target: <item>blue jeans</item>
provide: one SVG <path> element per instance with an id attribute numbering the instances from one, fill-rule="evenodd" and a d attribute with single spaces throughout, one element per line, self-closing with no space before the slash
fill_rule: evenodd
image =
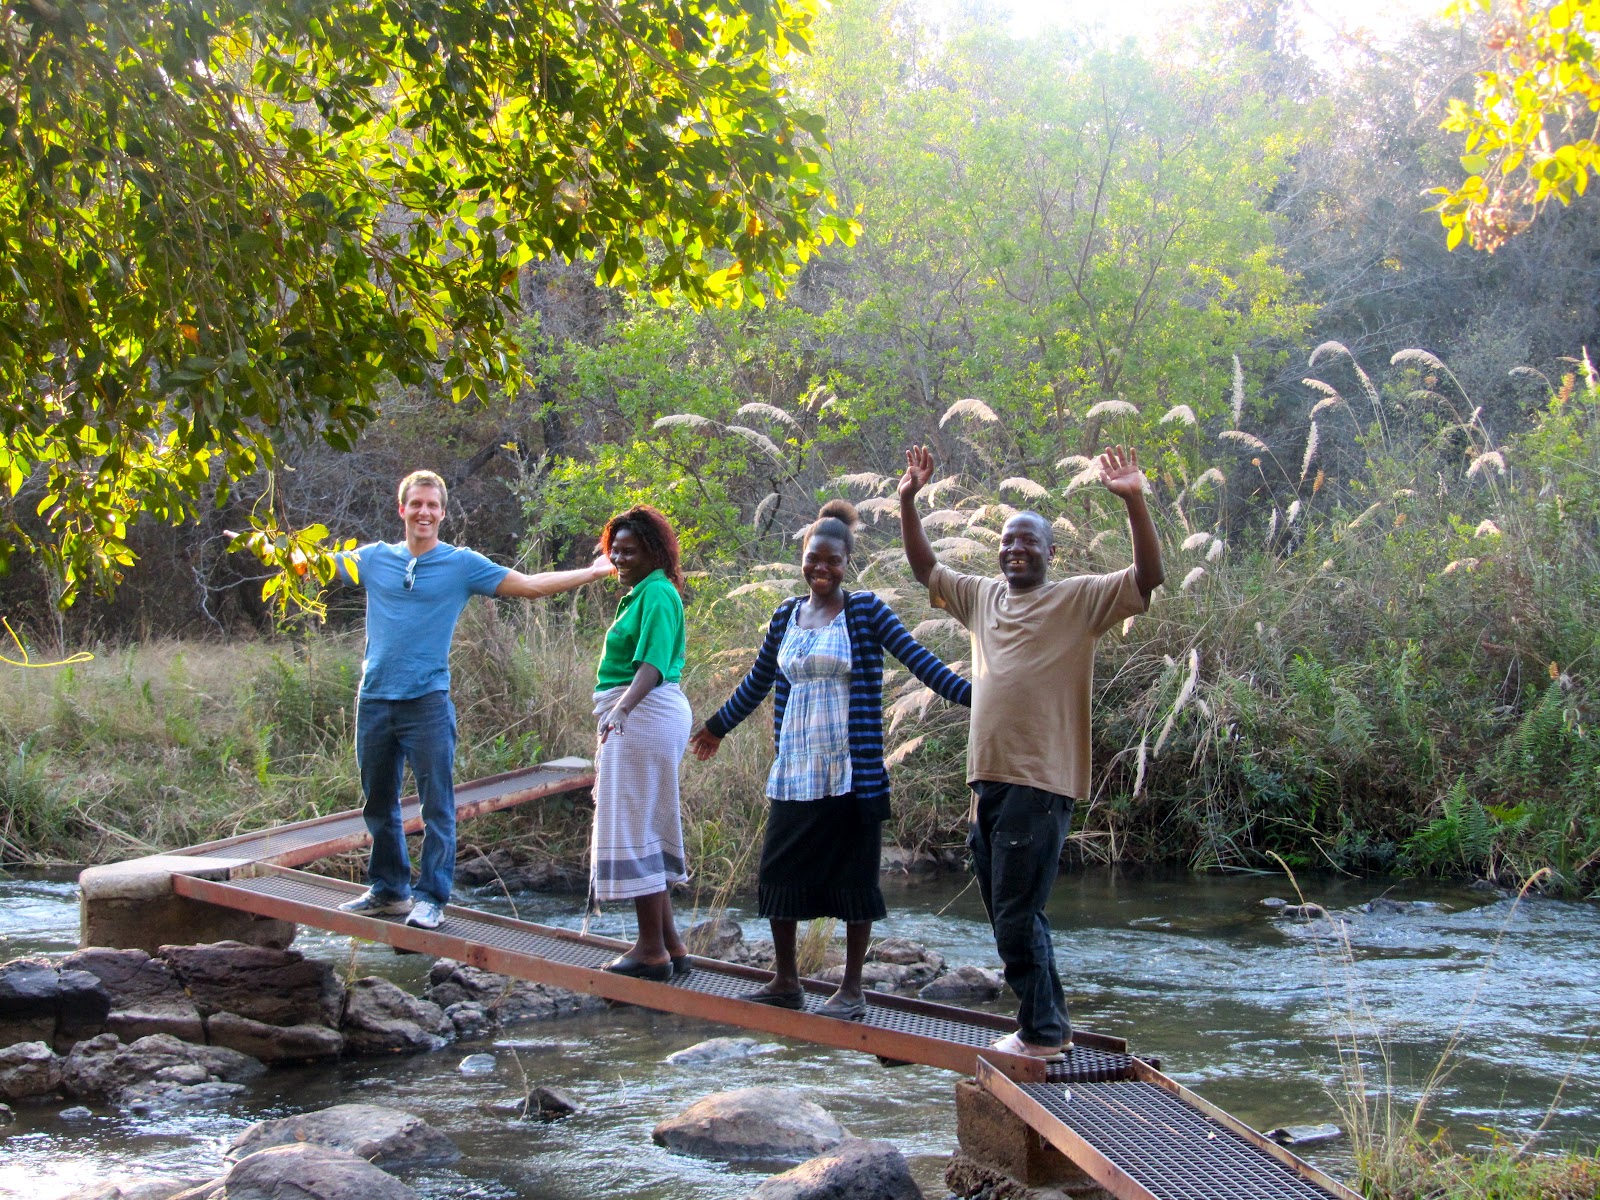
<path id="1" fill-rule="evenodd" d="M 1019 1001 L 1018 1018 L 1021 1038 L 1032 1045 L 1055 1046 L 1071 1038 L 1071 1027 L 1044 909 L 1056 879 L 1061 851 L 1070 827 L 1074 802 L 1069 798 L 1029 786 L 977 780 L 972 785 L 977 794 L 976 819 L 971 826 L 968 839 L 974 873 L 994 934 L 1005 977 Z"/>
<path id="2" fill-rule="evenodd" d="M 449 902 L 453 883 L 456 847 L 453 766 L 457 740 L 455 710 L 446 690 L 404 700 L 361 698 L 357 704 L 356 753 L 364 799 L 363 817 L 373 840 L 367 876 L 374 894 L 384 899 L 404 899 L 412 894 L 410 862 L 404 834 L 400 803 L 404 766 L 410 763 L 425 825 L 415 894 L 443 905 Z"/>

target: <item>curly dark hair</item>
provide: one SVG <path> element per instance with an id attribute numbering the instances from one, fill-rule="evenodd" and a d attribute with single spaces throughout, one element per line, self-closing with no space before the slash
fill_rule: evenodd
<path id="1" fill-rule="evenodd" d="M 613 538 L 619 530 L 627 529 L 638 539 L 653 569 L 661 569 L 685 600 L 689 595 L 680 559 L 680 548 L 677 536 L 666 516 L 654 507 L 647 505 L 640 505 L 614 516 L 606 523 L 601 536 L 601 551 L 609 555 Z"/>

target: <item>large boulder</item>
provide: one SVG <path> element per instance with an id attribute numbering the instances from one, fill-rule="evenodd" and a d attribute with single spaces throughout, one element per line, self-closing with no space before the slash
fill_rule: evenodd
<path id="1" fill-rule="evenodd" d="M 962 965 L 934 979 L 919 989 L 918 996 L 924 1000 L 948 1003 L 965 1003 L 990 1001 L 999 997 L 1004 987 L 1004 977 L 999 971 L 970 965 Z"/>
<path id="2" fill-rule="evenodd" d="M 696 1102 L 679 1115 L 660 1122 L 651 1133 L 655 1142 L 677 1152 L 724 1161 L 757 1160 L 799 1161 L 834 1149 L 848 1134 L 828 1112 L 796 1091 L 756 1087 L 718 1093 Z"/>
<path id="3" fill-rule="evenodd" d="M 418 1193 L 359 1155 L 342 1149 L 320 1144 L 301 1143 L 273 1146 L 235 1162 L 221 1182 L 176 1196 L 172 1200 L 418 1200 Z"/>
<path id="4" fill-rule="evenodd" d="M 187 1041 L 205 1041 L 201 1014 L 165 961 L 153 958 L 143 950 L 93 947 L 75 952 L 63 960 L 61 969 L 84 971 L 96 977 L 110 997 L 110 1011 L 105 1022 L 107 1029 L 129 1043 L 149 1034 L 168 1033 Z"/>
<path id="5" fill-rule="evenodd" d="M 851 1138 L 843 1142 L 834 1150 L 803 1163 L 789 1171 L 766 1180 L 751 1193 L 748 1200 L 924 1200 L 923 1193 L 911 1176 L 907 1163 L 899 1151 L 891 1143 Z"/>
<path id="6" fill-rule="evenodd" d="M 61 1050 L 69 1049 L 72 1043 L 103 1031 L 110 1008 L 110 997 L 97 978 L 80 970 L 62 970 L 44 958 L 20 958 L 0 965 L 0 1046 L 26 1041 L 44 1041 Z"/>
<path id="7" fill-rule="evenodd" d="M 344 1038 L 338 1031 L 323 1025 L 307 1024 L 288 1026 L 270 1025 L 231 1013 L 213 1014 L 206 1023 L 207 1036 L 212 1044 L 226 1047 L 268 1063 L 298 1062 L 337 1057 L 344 1049 Z"/>
<path id="8" fill-rule="evenodd" d="M 366 1104 L 346 1104 L 282 1119 L 259 1122 L 239 1134 L 225 1151 L 228 1161 L 238 1161 L 273 1146 L 307 1143 L 343 1150 L 384 1168 L 404 1168 L 427 1163 L 453 1162 L 461 1156 L 451 1139 L 413 1114 Z"/>
<path id="9" fill-rule="evenodd" d="M 168 1034 L 149 1035 L 125 1046 L 115 1034 L 105 1033 L 75 1044 L 63 1067 L 63 1086 L 75 1097 L 116 1099 L 133 1086 L 157 1079 L 182 1086 L 214 1082 L 238 1083 L 263 1073 L 265 1068 L 259 1061 L 224 1047 L 187 1044 Z"/>
<path id="10" fill-rule="evenodd" d="M 482 1005 L 492 1020 L 502 1025 L 604 1010 L 605 1001 L 601 998 L 548 985 L 516 979 L 448 959 L 439 959 L 431 967 L 427 998 L 445 1010 L 466 1002 Z"/>
<path id="11" fill-rule="evenodd" d="M 44 1041 L 31 1041 L 0 1048 L 0 1098 L 15 1100 L 47 1097 L 56 1094 L 61 1088 L 64 1062 Z"/>
<path id="12" fill-rule="evenodd" d="M 43 958 L 18 958 L 0 965 L 0 1042 L 37 1041 L 53 1042 L 59 999 L 59 975 L 55 966 Z"/>
<path id="13" fill-rule="evenodd" d="M 409 1053 L 433 1050 L 443 1047 L 454 1034 L 454 1027 L 437 1004 L 413 996 L 392 982 L 376 976 L 355 980 L 348 988 L 343 1016 L 339 1026 L 348 1052 L 359 1054 Z"/>
<path id="14" fill-rule="evenodd" d="M 162 947 L 159 953 L 205 1017 L 224 1011 L 269 1025 L 285 1026 L 316 1024 L 337 1027 L 343 1001 L 341 984 L 329 963 L 307 959 L 298 952 L 228 941 L 209 944 Z"/>

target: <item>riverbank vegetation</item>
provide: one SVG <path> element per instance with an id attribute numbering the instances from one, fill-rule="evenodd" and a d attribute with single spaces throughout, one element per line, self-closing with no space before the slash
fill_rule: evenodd
<path id="1" fill-rule="evenodd" d="M 1600 391 L 1586 362 L 1534 391 L 1524 431 L 1495 439 L 1469 396 L 1452 395 L 1448 367 L 1427 355 L 1407 355 L 1374 379 L 1344 354 L 1322 347 L 1315 359 L 1350 395 L 1329 384 L 1288 463 L 1230 412 L 1165 451 L 1151 484 L 1168 560 L 1169 587 L 1102 650 L 1095 730 L 1098 772 L 1073 840 L 1083 857 L 1105 861 L 1185 860 L 1197 867 L 1256 868 L 1280 857 L 1294 867 L 1492 875 L 1514 884 L 1543 870 L 1542 887 L 1571 896 L 1594 890 L 1600 849 L 1600 760 L 1588 681 L 1599 604 Z M 93 663 L 18 674 L 0 706 L 11 755 L 4 774 L 7 858 L 101 859 L 357 805 L 350 738 L 360 645 L 351 634 L 313 632 L 288 641 L 159 642 L 103 651 Z M 463 730 L 460 775 L 471 777 L 590 748 L 589 681 L 611 594 L 597 589 L 568 603 L 473 605 L 458 636 L 453 668 Z M 887 718 L 896 776 L 895 840 L 918 846 L 957 846 L 965 805 L 961 719 L 903 673 L 889 676 Z M 703 571 L 692 580 L 690 696 L 701 717 L 723 700 L 750 661 L 773 600 L 799 587 L 797 567 L 783 562 Z M 747 881 L 760 822 L 769 725 L 763 719 L 738 732 L 714 763 L 686 765 L 692 849 L 709 886 Z M 1061 555 L 1072 569 L 1113 569 L 1127 554 L 1119 513 L 1082 480 L 1087 464 L 1072 462 L 1073 480 L 1028 502 L 1055 517 Z M 988 571 L 998 527 L 1023 480 L 950 476 L 933 501 L 945 556 Z M 965 638 L 907 577 L 892 521 L 863 531 L 858 583 L 888 595 L 923 639 L 953 663 L 965 658 Z M 584 815 L 567 802 L 506 823 L 546 853 L 581 856 Z M 952 414 L 974 447 L 1005 434 L 970 405 Z M 888 475 L 837 480 L 868 507 Z M 1344 449 L 1331 426 L 1351 429 Z"/>

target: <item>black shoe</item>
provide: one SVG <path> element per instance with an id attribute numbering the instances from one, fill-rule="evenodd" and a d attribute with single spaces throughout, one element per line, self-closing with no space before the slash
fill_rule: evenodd
<path id="1" fill-rule="evenodd" d="M 644 979 L 656 982 L 670 982 L 674 974 L 672 962 L 657 964 L 644 963 L 625 955 L 616 959 L 605 967 L 605 971 L 623 976 Z"/>
<path id="2" fill-rule="evenodd" d="M 791 991 L 758 991 L 741 995 L 738 998 L 757 1004 L 803 1012 L 805 995 L 803 990 L 798 988 Z"/>
<path id="3" fill-rule="evenodd" d="M 693 968 L 688 955 L 684 954 L 671 956 L 671 964 L 674 978 L 688 974 Z"/>

